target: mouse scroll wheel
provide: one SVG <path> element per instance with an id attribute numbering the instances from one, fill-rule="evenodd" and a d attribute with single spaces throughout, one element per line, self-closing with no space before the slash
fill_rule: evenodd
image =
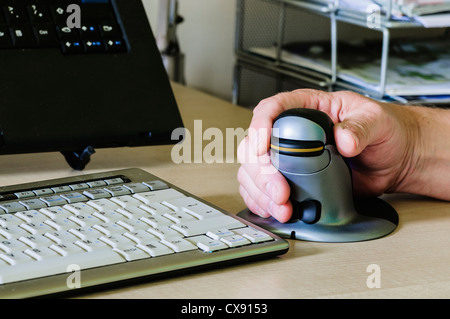
<path id="1" fill-rule="evenodd" d="M 271 150 L 272 150 L 281 154 L 286 155 L 305 157 L 318 156 L 324 152 L 325 146 L 323 142 L 315 140 L 315 141 L 296 140 L 280 138 L 272 137 L 271 142 Z"/>

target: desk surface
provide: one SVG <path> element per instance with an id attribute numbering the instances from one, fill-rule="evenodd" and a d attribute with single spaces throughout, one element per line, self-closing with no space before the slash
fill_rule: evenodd
<path id="1" fill-rule="evenodd" d="M 394 233 L 382 239 L 357 243 L 332 244 L 295 241 L 290 240 L 290 249 L 287 254 L 271 259 L 229 267 L 188 274 L 171 279 L 158 280 L 121 288 L 101 291 L 81 297 L 98 298 L 323 298 L 450 298 L 450 203 L 416 196 L 398 194 L 383 197 L 399 212 L 400 225 Z M 175 164 L 171 159 L 172 146 L 154 146 L 133 148 L 99 149 L 82 174 L 133 167 L 142 168 L 232 213 L 236 213 L 245 207 L 239 194 L 236 176 L 239 165 L 235 159 L 230 163 L 189 163 Z M 228 128 L 247 128 L 252 115 L 250 111 L 197 91 L 173 84 L 174 90 L 186 127 L 194 134 L 194 120 L 202 119 L 202 133 L 208 128 L 218 128 L 223 132 Z M 8 155 L 0 156 L 0 186 L 81 174 L 71 170 L 59 153 Z M 381 288 L 368 288 L 367 281 L 372 272 L 368 272 L 368 266 L 378 264 Z M 205 139 L 203 146 L 211 142 Z"/>

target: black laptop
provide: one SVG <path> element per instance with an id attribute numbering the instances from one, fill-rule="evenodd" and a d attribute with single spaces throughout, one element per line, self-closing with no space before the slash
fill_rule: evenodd
<path id="1" fill-rule="evenodd" d="M 0 0 L 0 154 L 58 151 L 63 153 L 71 166 L 76 169 L 83 169 L 96 148 L 151 145 L 176 143 L 171 138 L 172 131 L 183 125 L 166 72 L 141 0 Z"/>

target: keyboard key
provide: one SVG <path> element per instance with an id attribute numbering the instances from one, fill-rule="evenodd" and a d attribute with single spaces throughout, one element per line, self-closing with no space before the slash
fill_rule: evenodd
<path id="1" fill-rule="evenodd" d="M 173 237 L 169 238 L 162 238 L 161 243 L 169 247 L 175 251 L 176 252 L 182 252 L 192 250 L 196 250 L 197 246 L 186 240 L 180 237 Z"/>
<path id="2" fill-rule="evenodd" d="M 83 192 L 83 194 L 91 199 L 95 199 L 106 198 L 111 197 L 111 194 L 105 190 L 103 189 L 91 189 Z"/>
<path id="3" fill-rule="evenodd" d="M 226 244 L 231 247 L 237 247 L 246 245 L 251 244 L 251 242 L 245 238 L 239 235 L 231 235 L 233 236 L 223 237 L 220 240 Z"/>
<path id="4" fill-rule="evenodd" d="M 3 8 L 3 11 L 6 21 L 7 24 L 12 25 L 25 24 L 29 22 L 28 19 L 27 13 L 24 7 L 17 5 L 11 3 Z"/>
<path id="5" fill-rule="evenodd" d="M 120 208 L 120 206 L 114 202 L 108 199 L 104 198 L 99 198 L 101 199 L 92 200 L 88 201 L 87 204 L 92 207 L 101 212 L 109 211 L 113 211 L 119 208 Z"/>
<path id="6" fill-rule="evenodd" d="M 79 40 L 63 40 L 65 41 L 61 41 L 60 44 L 61 50 L 63 54 L 74 54 L 83 53 L 85 50 L 83 43 Z"/>
<path id="7" fill-rule="evenodd" d="M 157 238 L 146 231 L 144 230 L 138 230 L 131 232 L 127 232 L 123 234 L 123 236 L 128 238 L 135 242 L 137 244 L 144 244 L 150 241 L 153 241 L 158 240 Z"/>
<path id="8" fill-rule="evenodd" d="M 119 205 L 123 208 L 136 207 L 140 207 L 138 206 L 142 205 L 142 202 L 133 197 L 129 195 L 125 195 L 123 196 L 119 196 L 111 198 L 112 199 L 110 200 Z"/>
<path id="9" fill-rule="evenodd" d="M 127 47 L 125 41 L 122 39 L 115 39 L 107 38 L 103 40 L 106 45 L 106 51 L 110 53 L 120 53 L 125 52 L 127 51 Z"/>
<path id="10" fill-rule="evenodd" d="M 147 229 L 148 232 L 154 235 L 160 239 L 168 239 L 172 237 L 180 237 L 180 232 L 178 232 L 174 229 L 173 229 L 168 226 L 160 226 L 156 227 L 151 227 Z"/>
<path id="11" fill-rule="evenodd" d="M 54 230 L 59 231 L 66 231 L 73 228 L 78 227 L 79 227 L 79 225 L 67 218 L 57 218 L 54 220 L 46 220 L 44 223 L 53 228 Z"/>
<path id="12" fill-rule="evenodd" d="M 129 239 L 121 235 L 113 235 L 108 237 L 102 236 L 98 239 L 101 241 L 102 241 L 113 248 L 116 248 L 120 246 L 121 245 L 128 245 L 132 244 L 132 241 Z"/>
<path id="13" fill-rule="evenodd" d="M 92 215 L 97 218 L 101 220 L 106 223 L 114 223 L 120 220 L 123 220 L 124 218 L 125 217 L 121 214 L 117 212 L 113 211 L 107 211 L 103 212 L 94 212 Z"/>
<path id="14" fill-rule="evenodd" d="M 143 250 L 142 250 L 131 244 L 130 245 L 122 246 L 117 247 L 112 250 L 122 256 L 125 260 L 130 261 L 142 259 L 146 258 L 150 258 L 151 255 Z"/>
<path id="15" fill-rule="evenodd" d="M 67 20 L 68 15 L 66 11 L 66 7 L 59 5 L 54 5 L 50 6 L 50 15 L 52 16 L 53 20 L 56 24 L 65 24 Z"/>
<path id="16" fill-rule="evenodd" d="M 149 216 L 141 217 L 140 219 L 151 227 L 156 228 L 164 226 L 169 226 L 173 224 L 174 223 L 170 220 L 161 216 L 157 215 L 152 215 L 154 216 Z"/>
<path id="17" fill-rule="evenodd" d="M 25 191 L 21 192 L 18 192 L 14 193 L 17 197 L 18 198 L 20 199 L 25 198 L 33 197 L 36 195 L 31 191 Z"/>
<path id="18" fill-rule="evenodd" d="M 22 242 L 15 239 L 11 240 L 3 239 L 5 240 L 0 240 L 0 250 L 8 254 L 12 253 L 16 251 L 22 251 L 26 249 L 27 248 L 26 244 Z"/>
<path id="19" fill-rule="evenodd" d="M 83 248 L 79 246 L 69 242 L 70 243 L 56 244 L 52 244 L 48 247 L 57 253 L 62 256 L 67 256 L 70 254 L 74 254 L 84 252 Z"/>
<path id="20" fill-rule="evenodd" d="M 247 228 L 235 229 L 234 232 L 241 235 L 249 240 L 253 243 L 259 243 L 273 240 L 273 238 L 265 233 L 254 229 L 249 227 L 245 227 Z"/>
<path id="21" fill-rule="evenodd" d="M 149 254 L 153 257 L 167 255 L 175 253 L 174 250 L 170 249 L 169 247 L 162 244 L 156 241 L 153 241 L 148 243 L 142 244 L 138 244 L 136 247 L 148 253 Z"/>
<path id="22" fill-rule="evenodd" d="M 27 6 L 27 10 L 32 24 L 49 23 L 51 22 L 51 18 L 50 13 L 47 6 L 42 5 L 38 4 L 32 4 Z"/>
<path id="23" fill-rule="evenodd" d="M 103 188 L 110 193 L 111 193 L 112 196 L 117 196 L 130 194 L 131 192 L 131 191 L 123 186 L 111 186 Z"/>
<path id="24" fill-rule="evenodd" d="M 54 195 L 52 196 L 41 197 L 40 200 L 50 207 L 51 206 L 59 206 L 67 204 L 67 201 L 63 198 L 59 196 Z"/>
<path id="25" fill-rule="evenodd" d="M 70 184 L 69 186 L 71 189 L 75 191 L 80 190 L 88 189 L 89 187 L 89 185 L 85 183 L 80 183 L 76 184 Z"/>
<path id="26" fill-rule="evenodd" d="M 224 214 L 219 211 L 191 197 L 184 197 L 182 198 L 166 200 L 162 203 L 174 210 L 181 210 L 186 212 L 194 216 L 199 219 L 202 219 L 217 216 L 221 216 Z"/>
<path id="27" fill-rule="evenodd" d="M 141 183 L 127 183 L 129 184 L 124 184 L 123 186 L 128 189 L 133 193 L 145 192 L 150 190 L 150 188 Z"/>
<path id="28" fill-rule="evenodd" d="M 24 222 L 23 221 L 23 220 L 19 218 L 12 214 L 3 214 L 5 215 L 0 215 L 0 227 L 6 228 L 10 226 L 17 226 Z"/>
<path id="29" fill-rule="evenodd" d="M 28 255 L 34 259 L 38 261 L 41 261 L 45 259 L 50 259 L 56 257 L 58 257 L 58 253 L 46 247 L 42 247 L 38 248 L 33 248 L 27 249 L 23 252 Z"/>
<path id="30" fill-rule="evenodd" d="M 70 242 L 74 242 L 79 239 L 78 238 L 66 230 L 62 230 L 64 231 L 56 231 L 46 232 L 43 236 L 50 239 L 51 240 L 55 243 L 58 244 L 62 244 Z"/>
<path id="31" fill-rule="evenodd" d="M 109 246 L 105 243 L 104 242 L 97 239 L 88 239 L 84 240 L 78 240 L 73 243 L 78 246 L 84 250 L 88 252 L 96 252 L 94 251 L 109 249 Z"/>
<path id="32" fill-rule="evenodd" d="M 103 40 L 99 39 L 93 39 L 89 40 L 82 40 L 83 43 L 85 48 L 85 52 L 88 53 L 101 53 L 106 51 L 106 48 L 104 43 Z"/>
<path id="33" fill-rule="evenodd" d="M 62 208 L 63 207 L 56 206 L 55 207 L 51 207 L 39 209 L 41 210 L 38 211 L 45 215 L 50 219 L 54 219 L 59 218 L 59 219 L 63 218 L 67 218 L 73 215 L 72 213 L 67 210 Z"/>
<path id="34" fill-rule="evenodd" d="M 23 219 L 18 218 L 15 214 L 2 214 L 4 215 L 0 215 L 0 227 L 7 227 L 13 225 L 20 225 L 22 222 L 23 224 Z"/>
<path id="35" fill-rule="evenodd" d="M 209 231 L 205 235 L 211 238 L 216 240 L 220 240 L 222 237 L 226 237 L 231 236 L 235 234 L 234 231 L 238 230 L 236 229 L 235 229 L 232 231 L 224 228 L 219 230 Z"/>
<path id="36" fill-rule="evenodd" d="M 19 236 L 24 236 L 29 235 L 29 231 L 28 233 L 24 228 L 20 227 L 21 223 L 20 225 L 12 225 L 5 227 L 0 227 L 0 235 L 7 239 L 13 239 L 21 237 Z"/>
<path id="37" fill-rule="evenodd" d="M 161 216 L 168 212 L 172 212 L 172 210 L 166 206 L 156 202 L 152 202 L 145 205 L 141 205 L 138 207 L 153 215 L 161 215 Z"/>
<path id="38" fill-rule="evenodd" d="M 36 235 L 38 236 L 30 235 L 28 236 L 21 236 L 18 240 L 24 244 L 32 248 L 36 248 L 44 246 L 48 247 L 49 246 L 53 244 L 52 240 L 42 235 Z"/>
<path id="39" fill-rule="evenodd" d="M 44 202 L 36 198 L 37 199 L 29 199 L 21 200 L 20 203 L 21 204 L 28 210 L 37 209 L 47 207 L 47 204 Z"/>
<path id="40" fill-rule="evenodd" d="M 96 23 L 92 23 L 90 24 L 85 24 L 81 25 L 80 31 L 80 35 L 82 39 L 89 39 L 100 38 L 100 31 L 99 27 Z"/>
<path id="41" fill-rule="evenodd" d="M 150 181 L 142 183 L 147 186 L 152 190 L 157 190 L 166 189 L 168 188 L 167 184 L 161 181 L 157 180 L 153 181 Z"/>
<path id="42" fill-rule="evenodd" d="M 63 206 L 63 208 L 72 213 L 75 215 L 84 214 L 92 214 L 97 212 L 97 210 L 91 206 L 86 204 L 87 203 L 80 202 L 78 203 L 74 203 L 68 204 Z"/>
<path id="43" fill-rule="evenodd" d="M 78 192 L 71 192 L 73 193 L 69 193 L 61 194 L 61 197 L 65 199 L 68 203 L 75 203 L 85 201 L 89 200 L 88 199 L 87 197 Z"/>
<path id="44" fill-rule="evenodd" d="M 64 192 L 71 191 L 71 188 L 68 186 L 57 186 L 55 187 L 51 187 L 51 190 L 55 193 L 59 193 Z"/>
<path id="45" fill-rule="evenodd" d="M 126 209 L 120 208 L 115 211 L 125 216 L 126 218 L 131 219 L 139 219 L 143 217 L 146 217 L 151 216 L 147 212 L 137 207 L 135 207 L 131 206 Z"/>
<path id="46" fill-rule="evenodd" d="M 2 283 L 1 277 L 2 278 L 11 271 L 9 270 L 12 269 L 16 269 L 18 265 L 23 264 L 25 264 L 27 268 L 34 268 L 29 266 L 29 262 L 33 262 L 33 258 L 26 254 L 20 251 L 15 251 L 17 252 L 7 253 L 0 253 L 0 259 L 2 259 L 10 265 L 16 267 L 7 267 L 3 269 L 5 270 L 0 270 L 0 283 Z"/>
<path id="47" fill-rule="evenodd" d="M 173 212 L 166 213 L 162 216 L 164 217 L 171 220 L 173 222 L 178 224 L 191 221 L 197 221 L 197 219 L 191 215 L 188 214 L 180 211 L 175 212 L 171 211 Z"/>
<path id="48" fill-rule="evenodd" d="M 26 207 L 18 202 L 10 202 L 6 203 L 2 203 L 0 206 L 0 207 L 8 213 L 14 213 L 20 211 L 26 210 Z"/>
<path id="49" fill-rule="evenodd" d="M 207 232 L 224 228 L 229 229 L 244 227 L 246 225 L 235 219 L 230 216 L 222 215 L 224 216 L 213 217 L 205 219 L 185 222 L 178 224 L 173 225 L 170 227 L 187 237 L 206 234 Z"/>
<path id="50" fill-rule="evenodd" d="M 41 196 L 54 194 L 53 190 L 50 188 L 46 188 L 42 189 L 37 189 L 32 191 L 37 195 L 35 196 Z"/>
<path id="51" fill-rule="evenodd" d="M 108 184 L 104 181 L 102 180 L 99 180 L 95 181 L 91 181 L 86 183 L 91 187 L 100 187 L 105 186 Z"/>
<path id="52" fill-rule="evenodd" d="M 102 235 L 95 229 L 90 227 L 82 227 L 74 229 L 74 228 L 68 230 L 68 232 L 75 236 L 79 239 L 82 240 L 86 240 L 90 239 L 93 240 L 97 239 L 97 238 Z"/>
<path id="53" fill-rule="evenodd" d="M 94 225 L 91 227 L 96 230 L 103 235 L 107 236 L 111 236 L 115 234 L 120 234 L 123 232 L 123 228 L 120 226 L 114 223 L 107 223 L 109 224 L 104 224 L 98 225 L 100 224 Z"/>
<path id="54" fill-rule="evenodd" d="M 71 216 L 67 219 L 79 225 L 79 227 L 90 227 L 99 223 L 99 220 L 95 217 L 92 215 L 80 215 L 82 214 L 78 215 Z"/>
<path id="55" fill-rule="evenodd" d="M 229 248 L 226 244 L 222 242 L 203 235 L 199 236 L 197 236 L 191 237 L 186 240 L 188 240 L 194 244 L 198 246 L 197 247 L 206 252 L 212 252 Z"/>
<path id="56" fill-rule="evenodd" d="M 113 178 L 104 180 L 107 185 L 111 185 L 120 184 L 124 183 L 124 180 L 122 178 L 116 177 L 118 178 Z"/>
<path id="57" fill-rule="evenodd" d="M 100 29 L 101 35 L 105 38 L 121 38 L 122 36 L 122 32 L 119 25 L 115 23 L 104 23 L 100 25 Z"/>
<path id="58" fill-rule="evenodd" d="M 33 235 L 43 234 L 47 232 L 53 231 L 54 229 L 50 226 L 45 223 L 41 222 L 35 222 L 37 223 L 31 222 L 29 223 L 24 223 L 18 226 L 20 227 L 28 232 Z"/>
<path id="59" fill-rule="evenodd" d="M 30 211 L 25 211 L 16 213 L 15 216 L 19 218 L 24 222 L 29 223 L 33 223 L 43 222 L 47 220 L 49 218 L 46 215 L 39 212 L 35 210 L 28 210 Z"/>
<path id="60" fill-rule="evenodd" d="M 174 189 L 162 189 L 164 190 L 153 191 L 134 194 L 133 197 L 141 201 L 146 204 L 148 204 L 154 202 L 161 202 L 165 200 L 176 198 L 184 197 L 184 195 L 178 191 Z"/>

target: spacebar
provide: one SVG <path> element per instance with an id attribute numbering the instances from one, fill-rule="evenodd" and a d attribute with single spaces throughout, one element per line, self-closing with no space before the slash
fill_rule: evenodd
<path id="1" fill-rule="evenodd" d="M 13 266 L 0 266 L 0 284 L 5 284 L 25 280 L 54 275 L 67 273 L 69 276 L 77 265 L 80 270 L 97 267 L 124 262 L 126 261 L 121 256 L 110 249 L 103 249 L 101 250 L 96 250 L 92 252 L 78 253 L 70 255 L 40 260 L 27 263 L 17 264 Z"/>

